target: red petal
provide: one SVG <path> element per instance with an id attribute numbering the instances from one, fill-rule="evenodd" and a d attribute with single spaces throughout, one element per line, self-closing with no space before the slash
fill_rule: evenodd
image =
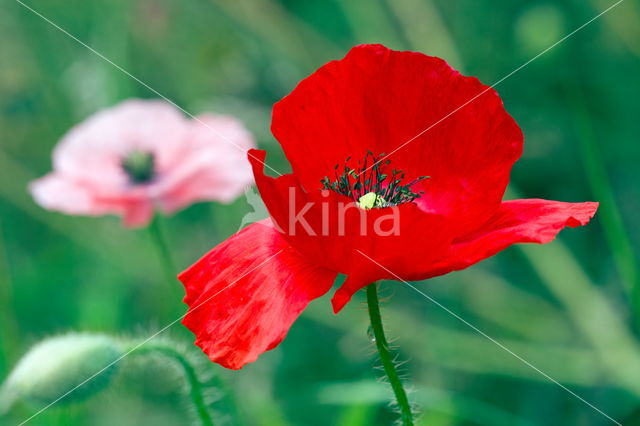
<path id="1" fill-rule="evenodd" d="M 336 274 L 323 268 L 314 266 L 301 257 L 280 235 L 271 225 L 268 219 L 249 226 L 219 245 L 179 276 L 186 289 L 185 302 L 190 308 L 182 323 L 196 335 L 196 344 L 215 362 L 232 369 L 239 369 L 247 363 L 255 361 L 260 354 L 275 347 L 282 341 L 291 325 L 310 301 L 325 294 L 331 287 Z"/>
<path id="2" fill-rule="evenodd" d="M 333 173 L 333 166 L 344 163 L 349 155 L 354 162 L 364 157 L 369 149 L 375 154 L 392 152 L 429 127 L 433 127 L 389 156 L 392 168 L 404 170 L 409 180 L 422 175 L 431 176 L 422 186 L 426 192 L 417 202 L 427 211 L 451 214 L 457 216 L 459 229 L 469 230 L 486 221 L 500 205 L 512 165 L 521 154 L 523 137 L 515 121 L 507 114 L 497 93 L 474 78 L 462 76 L 443 60 L 418 53 L 392 51 L 380 45 L 355 46 L 342 60 L 328 63 L 298 85 L 293 92 L 274 106 L 272 132 L 281 144 L 302 186 L 309 192 L 320 189 L 320 179 Z"/>
<path id="3" fill-rule="evenodd" d="M 465 268 L 497 253 L 515 243 L 537 243 L 544 244 L 552 241 L 559 232 L 566 227 L 574 227 L 586 225 L 595 213 L 599 204 L 595 202 L 572 203 L 535 199 L 522 199 L 503 202 L 497 213 L 484 225 L 473 233 L 454 241 L 447 259 L 436 266 L 429 276 L 441 275 L 456 270 Z"/>
<path id="4" fill-rule="evenodd" d="M 380 268 L 358 252 L 361 262 L 364 266 L 355 271 L 347 277 L 345 281 L 335 293 L 331 300 L 334 313 L 338 314 L 351 299 L 356 292 L 380 279 L 387 278 L 397 279 L 394 277 L 390 277 L 388 273 Z M 373 265 L 376 271 L 372 270 Z"/>

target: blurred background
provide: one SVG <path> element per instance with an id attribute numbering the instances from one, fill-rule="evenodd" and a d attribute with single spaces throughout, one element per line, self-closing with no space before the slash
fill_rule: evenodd
<path id="1" fill-rule="evenodd" d="M 548 246 L 515 246 L 470 269 L 417 284 L 425 292 L 624 425 L 640 425 L 640 304 L 633 308 L 633 289 L 639 289 L 640 212 L 640 2 L 625 1 L 497 86 L 497 90 L 525 133 L 525 153 L 514 169 L 509 195 L 570 201 L 598 200 L 602 206 L 590 226 L 564 232 Z M 24 0 L 34 9 L 191 113 L 208 111 L 233 114 L 245 121 L 277 170 L 288 170 L 288 164 L 269 130 L 271 106 L 324 62 L 342 57 L 354 44 L 378 42 L 399 50 L 415 50 L 443 58 L 462 72 L 491 85 L 613 4 L 613 0 L 510 1 L 378 0 L 363 1 L 337 0 L 135 0 Z M 46 211 L 35 204 L 26 191 L 27 183 L 51 170 L 50 150 L 70 127 L 94 112 L 129 97 L 158 97 L 15 1 L 0 2 L 0 379 L 4 379 L 21 355 L 42 338 L 73 329 L 144 338 L 186 311 L 166 281 L 147 229 L 127 231 L 116 217 L 97 218 L 73 217 Z M 231 372 L 211 363 L 192 346 L 193 336 L 179 324 L 162 333 L 185 347 L 201 364 L 199 368 L 227 391 L 212 390 L 216 424 L 357 426 L 391 424 L 396 417 L 389 405 L 390 392 L 378 379 L 362 294 L 338 316 L 333 316 L 327 295 L 310 305 L 281 345 L 241 371 Z M 613 422 L 402 283 L 386 283 L 383 315 L 412 385 L 411 399 L 421 408 L 423 425 L 607 425 Z M 179 385 L 181 376 L 162 363 L 125 361 L 109 389 L 84 403 L 50 408 L 28 423 L 35 425 L 185 425 L 193 421 Z M 177 266 L 183 269 L 239 228 L 239 219 L 252 207 L 242 198 L 229 206 L 202 202 L 162 221 Z M 0 419 L 1 425 L 16 425 L 41 407 L 20 403 Z"/>

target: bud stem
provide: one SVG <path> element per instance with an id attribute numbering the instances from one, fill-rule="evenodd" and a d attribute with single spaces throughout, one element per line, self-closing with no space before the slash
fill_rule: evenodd
<path id="1" fill-rule="evenodd" d="M 377 291 L 377 283 L 373 283 L 366 287 L 368 310 L 372 329 L 374 334 L 376 346 L 386 375 L 395 395 L 400 411 L 401 420 L 403 426 L 413 426 L 413 416 L 410 404 L 405 390 L 395 367 L 390 349 L 385 335 L 381 316 Z"/>
<path id="2" fill-rule="evenodd" d="M 146 354 L 159 354 L 172 359 L 178 363 L 182 369 L 189 389 L 188 393 L 202 426 L 213 426 L 213 422 L 205 402 L 203 394 L 203 387 L 198 377 L 195 369 L 184 355 L 180 351 L 168 344 L 158 343 L 149 343 L 134 350 L 133 354 L 141 355 Z"/>

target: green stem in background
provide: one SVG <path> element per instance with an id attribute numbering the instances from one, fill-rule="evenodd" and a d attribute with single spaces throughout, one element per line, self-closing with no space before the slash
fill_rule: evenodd
<path id="1" fill-rule="evenodd" d="M 166 238 L 160 224 L 159 215 L 156 214 L 148 228 L 154 244 L 157 250 L 166 277 L 168 282 L 173 283 L 176 281 L 176 271 L 174 264 L 167 242 Z"/>
<path id="2" fill-rule="evenodd" d="M 366 287 L 368 308 L 371 325 L 375 339 L 375 343 L 385 372 L 394 393 L 400 410 L 401 420 L 404 426 L 413 426 L 413 416 L 410 404 L 407 395 L 400 378 L 396 370 L 391 352 L 385 335 L 381 316 L 377 291 L 377 283 L 373 283 Z"/>
<path id="3" fill-rule="evenodd" d="M 443 58 L 457 70 L 463 71 L 464 64 L 455 42 L 447 27 L 439 9 L 433 0 L 409 0 L 399 1 L 387 0 L 382 2 L 389 11 L 386 15 L 391 25 L 395 27 L 398 33 L 402 33 L 408 49 L 422 52 Z M 391 22 L 395 22 L 394 26 Z"/>
<path id="4" fill-rule="evenodd" d="M 5 248 L 4 229 L 0 223 L 0 306 L 2 306 L 0 313 L 0 377 L 3 377 L 8 367 L 15 359 L 15 350 L 17 347 L 19 333 L 19 329 L 13 309 L 12 294 L 12 280 L 9 262 Z"/>
<path id="5" fill-rule="evenodd" d="M 156 214 L 153 219 L 148 228 L 153 243 L 156 248 L 165 278 L 170 287 L 170 293 L 169 293 L 171 300 L 180 300 L 182 296 L 177 293 L 179 288 L 176 277 L 177 271 L 170 252 L 168 243 L 160 223 L 160 218 L 158 214 Z M 166 298 L 162 298 L 162 300 L 166 300 Z"/>
<path id="6" fill-rule="evenodd" d="M 191 401 L 202 426 L 213 426 L 213 422 L 205 402 L 203 392 L 203 386 L 197 375 L 196 370 L 186 357 L 179 350 L 168 344 L 158 343 L 148 343 L 136 349 L 131 353 L 134 355 L 156 354 L 165 356 L 176 361 L 183 371 L 188 387 L 188 394 Z"/>
<path id="7" fill-rule="evenodd" d="M 638 272 L 632 246 L 626 230 L 611 187 L 602 155 L 598 146 L 596 132 L 590 120 L 584 94 L 579 86 L 575 84 L 568 83 L 566 87 L 568 97 L 573 106 L 575 130 L 579 144 L 586 173 L 591 190 L 596 200 L 600 201 L 599 214 L 605 233 L 606 237 L 630 300 L 632 308 L 636 321 L 640 321 L 640 276 Z"/>

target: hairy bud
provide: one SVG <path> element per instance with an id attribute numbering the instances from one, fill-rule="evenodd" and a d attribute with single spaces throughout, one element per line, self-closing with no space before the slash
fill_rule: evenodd
<path id="1" fill-rule="evenodd" d="M 84 333 L 70 333 L 44 340 L 34 346 L 19 362 L 6 381 L 0 393 L 0 411 L 8 409 L 16 399 L 22 399 L 40 404 L 58 403 L 67 403 L 84 399 L 105 388 L 109 383 L 116 368 L 116 362 L 123 352 L 119 343 L 109 336 Z"/>

